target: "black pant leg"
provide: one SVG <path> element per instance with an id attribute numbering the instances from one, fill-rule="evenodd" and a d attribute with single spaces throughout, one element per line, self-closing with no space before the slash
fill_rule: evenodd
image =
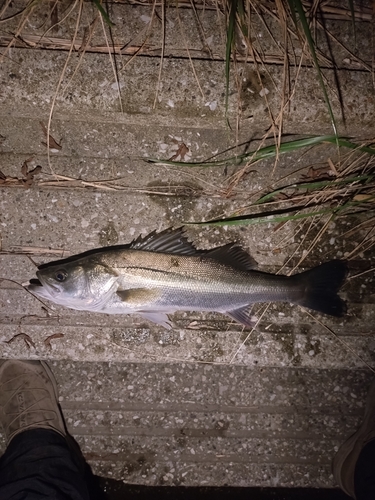
<path id="1" fill-rule="evenodd" d="M 356 464 L 354 478 L 355 494 L 357 500 L 375 500 L 375 438 L 366 444 L 362 450 L 359 456 Z"/>
<path id="2" fill-rule="evenodd" d="M 0 460 L 0 500 L 44 500 L 48 499 L 59 500 L 90 500 L 83 467 L 78 456 L 71 450 L 66 439 L 55 431 L 46 429 L 32 429 L 16 435 L 12 440 Z"/>

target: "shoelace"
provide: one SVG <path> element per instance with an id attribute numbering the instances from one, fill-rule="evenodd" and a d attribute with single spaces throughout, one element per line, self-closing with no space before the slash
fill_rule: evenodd
<path id="1" fill-rule="evenodd" d="M 5 429 L 4 429 L 6 433 L 11 433 L 12 425 L 19 420 L 22 428 L 26 428 L 30 425 L 50 424 L 56 417 L 56 412 L 51 409 L 41 409 L 42 405 L 40 403 L 44 400 L 50 397 L 47 390 L 41 388 L 37 391 L 42 391 L 45 395 L 26 407 L 22 408 L 22 403 L 18 400 L 16 404 L 13 399 L 18 397 L 22 394 L 32 393 L 35 398 L 35 390 L 24 387 L 24 381 L 17 388 L 7 391 L 1 388 L 2 391 L 10 393 L 10 396 L 3 406 L 5 415 L 9 417 L 15 416 L 7 425 Z M 34 420 L 32 418 L 32 424 L 27 424 L 26 414 L 27 415 L 34 414 L 35 415 L 39 414 L 43 416 L 43 418 Z M 6 407 L 14 405 L 17 411 L 6 412 Z M 22 397 L 23 401 L 28 398 Z M 14 382 L 14 379 L 8 382 Z"/>

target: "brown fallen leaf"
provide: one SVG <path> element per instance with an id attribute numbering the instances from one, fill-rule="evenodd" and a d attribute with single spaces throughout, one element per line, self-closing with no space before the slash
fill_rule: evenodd
<path id="1" fill-rule="evenodd" d="M 28 188 L 32 185 L 34 181 L 34 177 L 40 173 L 42 169 L 42 166 L 37 166 L 31 170 L 28 169 L 28 163 L 33 158 L 28 158 L 30 159 L 24 161 L 21 168 L 21 177 L 14 177 L 5 175 L 4 173 L 0 171 L 0 185 L 7 186 L 17 186 L 21 185 Z"/>
<path id="2" fill-rule="evenodd" d="M 30 349 L 30 345 L 31 346 L 35 349 L 35 344 L 30 337 L 30 336 L 24 333 L 20 333 L 15 335 L 11 338 L 11 339 L 5 342 L 5 343 L 9 344 L 16 340 L 16 339 L 21 338 L 23 339 L 28 349 Z"/>
<path id="3" fill-rule="evenodd" d="M 49 144 L 46 143 L 48 142 L 42 142 L 44 141 L 40 142 L 47 147 L 48 145 L 50 150 L 56 150 L 56 152 L 60 151 L 62 148 L 62 146 L 56 142 L 54 138 L 50 135 L 49 136 Z M 44 134 L 47 140 L 47 129 L 43 122 L 40 121 L 40 124 L 42 128 Z"/>
<path id="4" fill-rule="evenodd" d="M 36 166 L 35 168 L 27 173 L 27 175 L 26 179 L 24 183 L 25 187 L 29 187 L 33 184 L 34 180 L 34 177 L 40 173 L 42 169 L 42 167 L 40 166 Z"/>
<path id="5" fill-rule="evenodd" d="M 325 166 L 324 167 L 314 168 L 315 167 L 310 167 L 307 173 L 307 174 L 301 176 L 301 179 L 307 181 L 332 179 L 335 175 L 333 171 Z"/>
<path id="6" fill-rule="evenodd" d="M 44 341 L 44 345 L 51 350 L 52 350 L 51 340 L 65 337 L 63 333 L 56 333 L 47 337 Z"/>
<path id="7" fill-rule="evenodd" d="M 189 148 L 183 143 L 180 143 L 176 152 L 168 161 L 173 161 L 177 159 L 180 155 L 180 161 L 184 161 L 185 157 L 185 155 L 189 152 Z"/>
<path id="8" fill-rule="evenodd" d="M 41 166 L 37 166 L 33 169 L 29 171 L 28 163 L 32 158 L 27 159 L 29 160 L 25 160 L 21 168 L 21 171 L 23 178 L 21 181 L 23 183 L 24 187 L 28 188 L 33 184 L 35 175 L 37 175 L 41 172 L 42 168 Z"/>

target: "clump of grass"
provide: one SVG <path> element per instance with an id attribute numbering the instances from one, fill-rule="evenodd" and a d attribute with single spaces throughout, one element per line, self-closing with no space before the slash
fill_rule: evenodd
<path id="1" fill-rule="evenodd" d="M 192 223 L 197 224 L 215 226 L 228 226 L 266 224 L 272 223 L 277 224 L 324 215 L 328 215 L 332 217 L 353 215 L 361 213 L 368 219 L 373 219 L 375 215 L 375 149 L 368 146 L 361 146 L 340 159 L 340 163 L 336 166 L 331 162 L 331 170 L 327 167 L 326 171 L 320 174 L 312 170 L 310 174 L 311 180 L 302 180 L 298 182 L 284 183 L 279 187 L 272 189 L 256 198 L 248 205 L 220 219 Z M 331 136 L 332 143 L 336 137 Z M 349 147 L 355 145 L 351 142 Z M 281 184 L 281 180 L 275 184 Z M 316 174 L 317 179 L 313 179 Z"/>
<path id="2" fill-rule="evenodd" d="M 298 32 L 301 24 L 303 34 L 308 45 L 309 46 L 310 54 L 317 72 L 318 79 L 326 104 L 335 136 L 337 136 L 337 127 L 336 122 L 330 101 L 319 63 L 315 45 L 307 18 L 305 14 L 305 11 L 301 0 L 288 0 L 289 5 L 292 18 Z"/>

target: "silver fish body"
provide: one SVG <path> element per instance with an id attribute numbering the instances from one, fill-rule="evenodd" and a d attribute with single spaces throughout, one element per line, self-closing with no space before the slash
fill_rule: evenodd
<path id="1" fill-rule="evenodd" d="M 39 266 L 37 273 L 38 280 L 31 280 L 28 288 L 32 293 L 58 304 L 75 309 L 113 314 L 137 314 L 166 327 L 171 327 L 166 314 L 178 311 L 215 311 L 227 314 L 242 324 L 250 326 L 250 305 L 259 302 L 276 302 L 285 301 L 303 305 L 327 314 L 341 316 L 345 311 L 345 304 L 336 293 L 345 279 L 347 271 L 346 263 L 338 260 L 328 262 L 309 271 L 289 277 L 264 273 L 253 269 L 256 265 L 253 259 L 237 245 L 231 244 L 208 251 L 197 250 L 184 236 L 182 229 L 174 230 L 169 229 L 158 234 L 152 233 L 144 238 L 139 238 L 127 246 L 108 247 L 87 252 L 59 261 Z"/>

